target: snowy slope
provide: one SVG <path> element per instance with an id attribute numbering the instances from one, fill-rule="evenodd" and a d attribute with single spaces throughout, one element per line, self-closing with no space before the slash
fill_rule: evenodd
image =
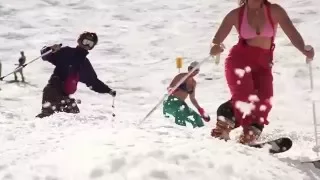
<path id="1" fill-rule="evenodd" d="M 208 56 L 210 41 L 225 14 L 237 5 L 234 0 L 222 1 L 194 1 L 110 0 L 67 0 L 63 1 L 45 0 L 29 0 L 26 5 L 17 0 L 1 0 L 0 5 L 0 39 L 2 43 L 0 50 L 3 74 L 9 73 L 17 62 L 20 50 L 24 50 L 29 61 L 39 56 L 39 49 L 48 44 L 57 43 L 74 46 L 78 34 L 85 30 L 98 32 L 99 45 L 88 55 L 101 79 L 118 91 L 114 112 L 117 116 L 112 120 L 112 98 L 107 95 L 101 95 L 91 91 L 81 84 L 75 98 L 83 100 L 79 106 L 81 115 L 57 114 L 41 120 L 33 118 L 41 109 L 42 91 L 53 69 L 49 63 L 38 61 L 27 66 L 25 70 L 26 77 L 30 84 L 21 85 L 0 82 L 0 173 L 0 180 L 65 180 L 110 179 L 115 180 L 192 179 L 203 180 L 212 179 L 235 180 L 278 180 L 297 179 L 311 180 L 320 179 L 320 172 L 311 165 L 301 164 L 300 160 L 317 158 L 312 149 L 315 143 L 314 139 L 310 98 L 308 69 L 301 54 L 293 48 L 288 39 L 279 28 L 277 40 L 277 46 L 275 54 L 276 63 L 274 69 L 275 87 L 274 108 L 270 115 L 270 125 L 266 127 L 262 139 L 286 135 L 293 139 L 294 145 L 290 151 L 272 156 L 264 151 L 245 147 L 232 141 L 226 142 L 210 138 L 210 132 L 216 121 L 206 123 L 205 128 L 195 129 L 178 127 L 161 115 L 161 106 L 139 128 L 135 124 L 142 119 L 162 97 L 169 82 L 178 71 L 175 67 L 175 58 L 183 55 L 185 63 L 183 69 L 193 60 L 201 61 Z M 212 61 L 208 61 L 201 67 L 201 72 L 197 78 L 198 84 L 197 97 L 200 103 L 215 120 L 215 109 L 230 96 L 223 76 L 223 64 L 215 65 Z M 284 7 L 307 42 L 320 49 L 320 37 L 315 33 L 320 31 L 319 0 L 291 0 L 278 2 Z M 319 88 L 319 63 L 316 58 L 314 64 L 315 87 L 317 92 Z M 229 49 L 238 38 L 234 30 L 226 40 L 225 44 Z M 232 133 L 233 140 L 239 135 L 240 129 Z M 211 76 L 212 81 L 204 80 Z M 225 59 L 226 53 L 220 58 Z M 13 75 L 6 79 L 11 80 Z"/>

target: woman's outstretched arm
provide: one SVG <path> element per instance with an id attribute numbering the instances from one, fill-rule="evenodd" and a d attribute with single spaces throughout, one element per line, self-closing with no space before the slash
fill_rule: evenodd
<path id="1" fill-rule="evenodd" d="M 305 54 L 305 44 L 303 39 L 301 35 L 297 30 L 293 24 L 287 13 L 280 5 L 274 4 L 273 7 L 274 5 L 275 14 L 280 26 L 284 32 L 290 40 L 293 45 L 294 46 L 300 51 L 304 54 Z"/>

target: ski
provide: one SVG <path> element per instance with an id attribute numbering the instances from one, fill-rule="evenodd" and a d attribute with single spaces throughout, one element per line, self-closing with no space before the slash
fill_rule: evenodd
<path id="1" fill-rule="evenodd" d="M 274 154 L 285 152 L 289 150 L 291 148 L 293 143 L 291 139 L 286 137 L 281 137 L 276 139 L 267 141 L 266 142 L 256 143 L 248 146 L 256 148 L 261 148 L 268 147 L 269 149 L 269 153 Z M 303 164 L 313 164 L 314 167 L 318 169 L 320 169 L 320 159 L 316 159 L 318 160 L 312 160 L 300 162 Z"/>
<path id="2" fill-rule="evenodd" d="M 282 153 L 287 151 L 292 147 L 292 143 L 293 143 L 291 139 L 286 137 L 280 137 L 282 138 L 273 139 L 275 140 L 270 140 L 265 142 L 257 143 L 248 146 L 251 146 L 249 147 L 261 148 L 268 147 L 269 149 L 269 153 L 273 154 Z"/>

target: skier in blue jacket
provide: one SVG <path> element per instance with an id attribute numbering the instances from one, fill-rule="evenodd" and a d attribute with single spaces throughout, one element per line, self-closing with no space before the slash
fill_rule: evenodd
<path id="1" fill-rule="evenodd" d="M 79 37 L 77 41 L 78 45 L 74 48 L 66 46 L 67 47 L 61 47 L 61 45 L 56 44 L 49 47 L 45 46 L 41 51 L 41 55 L 51 50 L 52 52 L 42 57 L 42 59 L 55 65 L 55 68 L 47 84 L 43 90 L 42 106 L 41 113 L 35 116 L 41 118 L 49 116 L 56 112 L 79 113 L 80 111 L 76 103 L 74 98 L 70 98 L 69 95 L 76 93 L 78 81 L 85 84 L 92 90 L 99 93 L 107 93 L 114 97 L 116 96 L 116 91 L 109 87 L 100 80 L 98 78 L 87 56 L 90 50 L 92 50 L 99 40 L 96 34 L 91 32 L 84 32 Z"/>

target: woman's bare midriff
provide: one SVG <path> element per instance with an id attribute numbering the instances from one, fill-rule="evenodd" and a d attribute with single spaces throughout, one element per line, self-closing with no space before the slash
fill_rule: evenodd
<path id="1" fill-rule="evenodd" d="M 246 42 L 249 46 L 258 47 L 262 48 L 263 49 L 270 49 L 271 47 L 271 38 L 263 37 L 257 37 L 253 39 L 247 39 Z"/>
<path id="2" fill-rule="evenodd" d="M 184 100 L 188 97 L 188 93 L 185 92 L 181 90 L 177 89 L 173 94 L 172 92 L 172 95 L 183 101 L 186 101 Z"/>

